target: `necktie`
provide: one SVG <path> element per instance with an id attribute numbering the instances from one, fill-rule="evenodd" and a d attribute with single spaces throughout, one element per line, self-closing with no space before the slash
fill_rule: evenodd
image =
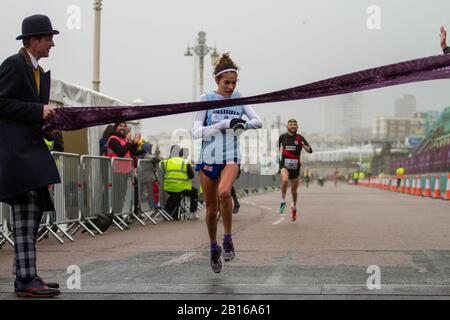
<path id="1" fill-rule="evenodd" d="M 38 91 L 38 95 L 40 95 L 40 69 L 38 66 L 35 70 L 34 68 L 34 74 L 37 90 Z"/>

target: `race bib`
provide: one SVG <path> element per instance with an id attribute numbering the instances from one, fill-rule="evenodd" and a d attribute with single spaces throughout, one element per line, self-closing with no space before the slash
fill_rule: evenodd
<path id="1" fill-rule="evenodd" d="M 297 170 L 299 162 L 299 160 L 297 159 L 285 159 L 284 162 L 285 167 L 290 170 Z"/>

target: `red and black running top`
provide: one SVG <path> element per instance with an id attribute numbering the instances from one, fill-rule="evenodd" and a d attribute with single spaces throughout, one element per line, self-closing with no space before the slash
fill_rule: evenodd
<path id="1" fill-rule="evenodd" d="M 278 146 L 282 148 L 282 152 L 280 162 L 280 168 L 284 167 L 290 170 L 299 170 L 300 166 L 300 160 L 301 152 L 303 148 L 303 144 L 311 148 L 310 152 L 308 153 L 312 153 L 312 149 L 305 138 L 299 134 L 291 135 L 288 133 L 284 133 L 279 138 Z"/>

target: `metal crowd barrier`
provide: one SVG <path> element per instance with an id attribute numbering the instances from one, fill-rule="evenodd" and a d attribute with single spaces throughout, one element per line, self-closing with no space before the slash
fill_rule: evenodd
<path id="1" fill-rule="evenodd" d="M 1 234 L 0 243 L 0 249 L 6 242 L 8 243 L 12 246 L 14 247 L 14 243 L 12 239 L 12 210 L 10 206 L 4 203 L 0 203 L 0 236 Z"/>
<path id="2" fill-rule="evenodd" d="M 64 241 L 57 233 L 59 230 L 58 226 L 54 224 L 54 223 L 56 219 L 56 212 L 44 212 L 41 221 L 38 231 L 38 236 L 37 241 L 41 241 L 44 238 L 48 237 L 49 233 L 50 234 L 57 240 L 62 244 L 64 244 Z M 51 194 L 51 187 L 50 185 L 49 190 Z"/>
<path id="3" fill-rule="evenodd" d="M 80 157 L 80 163 L 81 179 L 82 183 L 81 187 L 80 206 L 82 219 L 99 234 L 104 234 L 91 220 L 97 219 L 100 214 L 106 215 L 111 213 L 110 201 L 111 177 L 110 178 L 111 161 L 108 157 L 84 155 Z M 92 237 L 94 234 L 91 230 L 87 229 L 86 230 Z"/>
<path id="4" fill-rule="evenodd" d="M 243 197 L 254 194 L 259 194 L 270 191 L 278 189 L 280 182 L 279 175 L 263 175 L 252 173 L 245 172 L 241 172 L 240 177 L 235 181 L 234 186 L 236 192 L 239 197 Z M 197 188 L 199 192 L 199 199 L 198 208 L 201 209 L 205 206 L 202 202 L 202 190 L 200 186 L 199 176 L 200 175 L 196 174 L 193 180 L 193 187 Z M 179 217 L 182 218 L 187 214 L 189 210 L 189 206 L 187 198 L 182 197 L 179 209 Z M 162 192 L 162 203 L 164 204 L 166 200 L 165 192 Z"/>
<path id="5" fill-rule="evenodd" d="M 52 152 L 53 156 L 57 165 L 61 178 L 61 184 L 50 186 L 49 190 L 55 204 L 55 212 L 45 212 L 42 219 L 38 235 L 38 241 L 51 234 L 61 243 L 65 242 L 58 234 L 59 232 L 70 241 L 74 241 L 73 236 L 81 227 L 92 236 L 96 236 L 93 231 L 99 234 L 104 234 L 92 221 L 102 215 L 112 215 L 114 225 L 121 230 L 128 229 L 132 218 L 145 226 L 142 216 L 156 225 L 158 219 L 173 220 L 172 216 L 163 209 L 165 201 L 165 193 L 163 189 L 163 179 L 160 166 L 147 159 L 138 160 L 137 169 L 133 169 L 133 159 L 100 157 L 87 155 L 81 156 L 75 154 Z M 235 183 L 235 191 L 241 196 L 264 192 L 273 187 L 277 188 L 279 183 L 279 176 L 263 176 L 246 172 L 242 172 L 239 179 Z M 0 246 L 6 243 L 14 245 L 12 238 L 12 215 L 11 208 L 4 203 L 0 203 Z M 198 173 L 193 180 L 193 185 L 199 192 L 199 209 L 204 208 L 204 203 Z M 183 199 L 183 211 L 189 210 L 187 199 Z M 134 186 L 137 186 L 138 191 L 136 203 Z"/>
<path id="6" fill-rule="evenodd" d="M 154 224 L 157 224 L 155 218 L 160 217 L 169 221 L 170 219 L 164 210 L 159 207 L 159 192 L 158 165 L 151 160 L 147 159 L 138 159 L 137 174 L 138 198 L 139 212 Z"/>
<path id="7" fill-rule="evenodd" d="M 134 186 L 133 182 L 134 176 L 133 159 L 117 158 L 113 158 L 111 164 L 112 186 L 110 190 L 111 212 L 113 216 L 113 223 L 122 231 L 129 228 L 127 221 L 132 216 L 142 224 L 146 224 L 134 214 Z"/>
<path id="8" fill-rule="evenodd" d="M 79 205 L 80 190 L 81 186 L 80 165 L 80 159 L 79 155 L 75 154 L 56 152 L 52 152 L 56 164 L 61 178 L 61 183 L 52 186 L 50 194 L 52 196 L 55 208 L 55 218 L 53 223 L 62 234 L 67 237 L 70 241 L 75 241 L 68 233 L 66 230 L 70 230 L 75 226 L 80 225 L 87 229 L 81 220 L 81 211 Z"/>
<path id="9" fill-rule="evenodd" d="M 241 195 L 241 197 L 253 194 L 266 192 L 268 191 L 277 189 L 279 187 L 280 181 L 279 175 L 263 175 L 245 172 L 242 172 L 240 176 L 235 182 L 234 186 L 237 193 Z"/>

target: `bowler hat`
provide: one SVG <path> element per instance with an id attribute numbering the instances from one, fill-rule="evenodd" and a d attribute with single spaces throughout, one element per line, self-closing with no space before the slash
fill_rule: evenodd
<path id="1" fill-rule="evenodd" d="M 24 19 L 22 23 L 22 35 L 18 36 L 15 40 L 20 40 L 26 38 L 34 36 L 39 36 L 48 35 L 59 34 L 59 31 L 53 29 L 50 19 L 44 15 L 33 15 Z"/>

